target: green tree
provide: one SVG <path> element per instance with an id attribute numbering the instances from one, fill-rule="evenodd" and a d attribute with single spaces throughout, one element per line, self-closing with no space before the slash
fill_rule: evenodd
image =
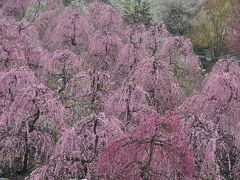
<path id="1" fill-rule="evenodd" d="M 192 25 L 192 22 L 193 12 L 188 9 L 190 8 L 188 8 L 181 3 L 172 2 L 168 2 L 164 11 L 163 12 L 163 20 L 167 27 L 169 32 L 175 35 L 183 35 L 187 32 L 186 31 L 190 29 Z"/>
<path id="2" fill-rule="evenodd" d="M 46 1 L 42 1 L 38 0 L 36 3 L 37 4 L 33 7 L 30 7 L 26 9 L 26 14 L 25 12 L 24 19 L 26 19 L 28 21 L 34 21 L 37 16 L 38 16 L 40 12 L 46 10 L 47 4 L 46 6 Z"/>
<path id="3" fill-rule="evenodd" d="M 115 7 L 121 11 L 124 15 L 125 21 L 129 24 L 142 23 L 146 25 L 146 26 L 150 26 L 152 23 L 152 17 L 150 7 L 151 7 L 149 2 L 146 1 L 148 0 L 120 0 L 118 1 L 114 0 L 110 0 L 110 3 Z"/>
<path id="4" fill-rule="evenodd" d="M 74 0 L 63 0 L 63 4 L 66 5 L 72 4 L 70 3 Z"/>
<path id="5" fill-rule="evenodd" d="M 194 19 L 194 24 L 193 28 L 189 31 L 188 35 L 192 42 L 195 48 L 202 49 L 207 49 L 207 52 L 210 59 L 211 57 L 212 62 L 215 63 L 218 59 L 220 57 L 226 53 L 227 51 L 226 46 L 224 42 L 224 39 L 229 28 L 228 23 L 229 16 L 231 15 L 231 12 L 236 0 L 208 0 L 205 4 L 200 10 L 196 17 Z"/>

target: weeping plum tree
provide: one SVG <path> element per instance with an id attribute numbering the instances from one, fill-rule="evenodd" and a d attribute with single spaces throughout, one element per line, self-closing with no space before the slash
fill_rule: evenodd
<path id="1" fill-rule="evenodd" d="M 74 128 L 70 128 L 72 129 L 66 129 L 60 139 L 55 148 L 54 153 L 51 158 L 49 163 L 45 165 L 42 166 L 34 171 L 31 175 L 31 179 L 46 179 L 50 178 L 54 179 L 79 178 L 83 178 L 85 174 L 85 168 L 83 156 L 82 157 L 83 146 L 81 143 L 81 138 L 76 135 Z"/>
<path id="2" fill-rule="evenodd" d="M 65 89 L 61 94 L 62 98 L 62 100 L 66 109 L 66 111 L 69 117 L 70 123 L 73 124 L 77 121 L 82 117 L 87 116 L 92 113 L 92 109 L 91 100 L 92 91 L 92 87 L 91 84 L 92 80 L 88 73 L 86 72 L 79 72 L 71 78 L 71 79 L 68 83 Z"/>
<path id="3" fill-rule="evenodd" d="M 235 59 L 224 59 L 220 61 L 220 62 L 216 64 L 211 73 L 207 78 L 205 84 L 203 88 L 203 93 L 204 93 L 210 96 L 214 103 L 213 103 L 212 111 L 207 112 L 209 116 L 212 120 L 221 124 L 222 128 L 225 127 L 229 133 L 234 133 L 233 126 L 237 126 L 240 113 L 238 109 L 233 109 L 238 106 L 238 102 L 239 96 L 238 96 L 240 88 L 239 85 L 239 79 L 240 75 L 239 70 L 240 67 L 238 63 Z M 231 125 L 233 127 L 227 127 Z"/>
<path id="4" fill-rule="evenodd" d="M 117 117 L 117 118 L 121 120 L 124 126 L 124 130 L 129 131 L 131 131 L 136 128 L 136 127 L 139 123 L 139 119 L 144 115 L 146 115 L 157 114 L 157 113 L 154 109 L 149 106 L 150 102 L 149 101 L 150 98 L 147 92 L 144 91 L 142 87 L 130 82 L 126 83 L 116 90 L 115 90 L 107 96 L 106 97 L 104 103 L 104 108 L 107 114 L 113 115 Z"/>
<path id="5" fill-rule="evenodd" d="M 27 66 L 31 69 L 36 69 L 39 65 L 39 59 L 32 59 L 28 56 L 30 56 L 33 54 L 36 49 L 42 49 L 41 43 L 39 40 L 38 32 L 36 28 L 33 25 L 23 21 L 24 22 L 16 22 L 14 19 L 10 18 L 5 18 L 5 17 L 0 20 L 0 27 L 1 31 L 0 36 L 1 45 L 0 50 L 1 54 L 0 57 L 0 70 L 2 71 L 10 69 L 14 67 Z"/>
<path id="6" fill-rule="evenodd" d="M 239 151 L 240 147 L 239 138 L 239 122 L 240 112 L 238 107 L 239 105 L 239 90 L 240 92 L 239 79 L 240 76 L 239 71 L 240 67 L 236 60 L 232 59 L 226 60 L 221 60 L 213 69 L 211 74 L 210 74 L 204 89 L 203 90 L 208 93 L 215 102 L 212 106 L 212 110 L 216 110 L 211 113 L 209 112 L 210 117 L 212 114 L 213 118 L 212 119 L 218 122 L 220 139 L 218 143 L 222 146 L 218 146 L 216 158 L 220 167 L 220 171 L 222 176 L 226 178 L 234 178 L 239 176 Z M 215 90 L 218 89 L 218 91 Z M 225 163 L 228 162 L 228 164 Z"/>
<path id="7" fill-rule="evenodd" d="M 94 26 L 96 30 L 104 30 L 112 32 L 118 32 L 124 30 L 124 26 L 123 19 L 119 12 L 118 12 L 113 8 L 109 5 L 97 2 L 92 2 L 94 3 L 89 4 L 91 16 L 93 23 Z"/>
<path id="8" fill-rule="evenodd" d="M 166 112 L 167 111 L 172 110 L 183 102 L 184 98 L 183 92 L 182 91 L 172 73 L 168 65 L 163 62 L 158 62 L 152 59 L 148 59 L 138 64 L 135 71 L 131 77 L 131 81 L 142 87 L 148 94 L 150 107 L 151 105 L 158 113 L 162 114 Z"/>
<path id="9" fill-rule="evenodd" d="M 128 30 L 127 34 L 128 34 L 129 41 L 132 45 L 133 43 L 135 47 L 138 47 L 141 43 L 142 45 L 143 39 L 143 34 L 145 33 L 146 29 L 146 27 L 142 24 L 137 24 L 133 26 Z"/>
<path id="10" fill-rule="evenodd" d="M 112 86 L 112 82 L 108 73 L 106 73 L 99 71 L 82 71 L 73 76 L 72 78 L 67 85 L 65 91 L 62 91 L 64 104 L 65 104 L 68 111 L 72 116 L 72 121 L 78 121 L 82 117 L 88 115 L 92 113 L 98 113 L 103 111 L 104 101 L 104 100 L 108 95 Z"/>
<path id="11" fill-rule="evenodd" d="M 16 36 L 15 39 L 16 37 L 16 39 L 20 38 L 18 37 L 17 36 L 20 36 L 27 45 L 31 47 L 41 47 L 41 42 L 40 44 L 38 32 L 36 27 L 30 23 L 25 21 L 21 21 L 19 22 L 14 19 L 15 18 L 9 17 L 4 17 L 0 19 L 0 28 L 1 32 L 0 35 L 7 35 Z"/>
<path id="12" fill-rule="evenodd" d="M 119 52 L 122 47 L 122 41 L 118 35 L 117 34 L 105 31 L 101 32 L 102 31 L 97 31 L 92 35 L 94 36 L 90 39 L 89 48 L 89 62 L 90 66 L 93 66 L 95 70 L 103 70 L 107 71 L 111 70 L 114 66 L 117 60 L 117 57 Z"/>
<path id="13" fill-rule="evenodd" d="M 15 0 L 8 0 L 6 1 L 5 1 L 2 8 L 3 10 L 3 14 L 7 16 L 13 16 L 17 19 L 20 20 L 25 17 L 25 15 L 29 16 L 29 13 L 33 13 L 30 15 L 35 16 L 37 16 L 40 11 L 42 10 L 55 8 L 61 6 L 61 0 Z"/>
<path id="14" fill-rule="evenodd" d="M 142 36 L 144 31 L 145 31 L 145 27 L 142 25 L 138 25 L 131 28 L 126 32 L 128 37 L 127 43 L 123 45 L 118 54 L 117 61 L 114 68 L 113 68 L 111 73 L 112 77 L 112 80 L 117 84 L 121 84 L 123 80 L 129 80 L 131 75 L 135 70 L 138 63 L 142 62 L 145 59 L 149 58 L 149 54 L 142 44 L 143 38 Z"/>
<path id="15" fill-rule="evenodd" d="M 33 22 L 37 29 L 39 34 L 40 39 L 44 42 L 44 46 L 45 44 L 45 43 L 48 39 L 49 38 L 49 34 L 54 27 L 56 26 L 56 19 L 58 14 L 60 10 L 61 9 L 54 9 L 56 10 L 51 10 L 40 13 L 39 16 L 35 18 L 34 22 Z"/>
<path id="16" fill-rule="evenodd" d="M 163 114 L 168 111 L 172 110 L 182 103 L 184 99 L 183 93 L 172 73 L 169 66 L 163 62 L 158 62 L 152 59 L 146 59 L 138 63 L 131 74 L 128 82 L 124 82 L 122 86 L 116 90 L 111 93 L 107 98 L 105 102 L 105 110 L 106 112 L 116 116 L 124 122 L 127 127 L 130 124 L 138 124 L 138 120 L 141 115 L 147 115 L 154 114 L 158 113 Z"/>
<path id="17" fill-rule="evenodd" d="M 46 77 L 46 72 L 45 68 L 44 63 L 46 59 L 46 55 L 47 56 L 50 54 L 46 50 L 40 47 L 33 48 L 29 47 L 28 46 L 27 53 L 27 57 L 26 55 L 27 61 L 27 66 L 33 71 L 35 75 L 38 79 L 40 82 L 44 82 L 44 80 Z"/>
<path id="18" fill-rule="evenodd" d="M 239 165 L 239 130 L 239 119 L 240 115 L 239 106 L 239 96 L 240 86 L 239 88 L 240 66 L 234 59 L 226 59 L 220 61 L 214 66 L 212 71 L 205 81 L 203 89 L 201 93 L 195 95 L 190 98 L 180 106 L 180 112 L 184 114 L 185 118 L 186 130 L 189 138 L 189 142 L 192 146 L 196 161 L 197 172 L 199 173 L 199 177 L 206 178 L 223 177 L 229 179 L 236 177 L 238 177 Z"/>
<path id="19" fill-rule="evenodd" d="M 27 64 L 25 54 L 27 46 L 26 45 L 21 37 L 16 35 L 7 34 L 0 36 L 1 50 L 0 48 L 1 54 L 1 56 L 0 61 L 1 59 L 0 70 L 2 71 L 10 69 L 14 67 L 15 66 L 22 66 Z"/>
<path id="20" fill-rule="evenodd" d="M 240 154 L 239 148 L 235 146 L 235 137 L 226 133 L 222 133 L 220 138 L 217 141 L 217 152 L 216 150 L 217 163 L 218 163 L 220 168 L 220 172 L 223 178 L 228 179 L 233 179 L 237 177 L 239 177 L 239 152 Z"/>
<path id="21" fill-rule="evenodd" d="M 35 161 L 45 162 L 51 154 L 56 141 L 59 137 L 61 129 L 66 126 L 64 115 L 64 108 L 59 100 L 57 100 L 55 94 L 41 84 L 39 85 L 29 85 L 28 87 L 21 89 L 21 93 L 15 98 L 8 111 L 2 112 L 0 119 L 0 159 L 1 164 L 0 168 L 6 168 L 11 170 L 14 172 L 19 171 L 19 173 L 24 174 L 28 173 L 29 169 L 34 166 Z"/>
<path id="22" fill-rule="evenodd" d="M 4 4 L 5 2 L 6 4 L 6 0 L 2 0 L 0 3 L 0 7 L 1 9 Z"/>
<path id="23" fill-rule="evenodd" d="M 46 55 L 42 61 L 43 71 L 42 73 L 46 76 L 44 78 L 48 87 L 50 87 L 54 90 L 60 93 L 65 90 L 66 86 L 73 76 L 83 69 L 83 61 L 76 55 L 73 52 L 66 49 L 67 50 L 61 50 L 63 51 L 58 50 L 53 53 L 50 53 Z"/>
<path id="24" fill-rule="evenodd" d="M 11 1 L 6 1 L 3 5 L 3 14 L 5 15 L 9 15 L 14 16 L 19 19 L 23 18 L 25 9 L 27 4 L 27 0 L 19 0 L 15 1 L 13 0 L 9 0 Z"/>
<path id="25" fill-rule="evenodd" d="M 173 115 L 158 118 L 156 117 L 148 117 L 143 119 L 139 128 L 135 131 L 126 135 L 114 142 L 110 144 L 100 157 L 100 161 L 95 166 L 98 173 L 98 178 L 103 179 L 175 179 L 181 178 L 186 179 L 192 179 L 194 175 L 194 171 L 193 160 L 191 152 L 188 148 L 183 136 L 180 121 L 178 116 Z"/>
<path id="26" fill-rule="evenodd" d="M 25 21 L 21 21 L 21 22 L 17 24 L 16 29 L 15 31 L 23 38 L 25 43 L 26 43 L 29 48 L 41 48 L 42 46 L 42 44 L 40 40 L 39 39 L 39 35 L 36 27 L 30 23 Z"/>
<path id="27" fill-rule="evenodd" d="M 201 73 L 201 63 L 197 56 L 195 55 L 193 50 L 192 45 L 189 39 L 185 39 L 180 37 L 176 37 L 174 38 L 170 37 L 165 40 L 165 41 L 160 51 L 160 58 L 166 62 L 171 66 L 175 76 L 178 80 L 178 81 L 186 96 L 189 96 L 199 91 L 201 87 L 202 80 Z"/>
<path id="28" fill-rule="evenodd" d="M 78 10 L 75 8 L 70 6 L 65 8 L 54 18 L 53 17 L 53 21 L 57 21 L 56 22 L 55 26 L 49 26 L 50 30 L 47 29 L 48 34 L 44 33 L 46 34 L 44 41 L 46 44 L 48 49 L 52 51 L 56 50 L 57 49 L 63 49 L 67 48 L 71 49 L 78 54 L 82 53 L 88 46 L 89 41 L 89 37 L 92 33 L 92 29 L 89 18 Z M 52 34 L 51 35 L 50 31 L 56 33 Z"/>
<path id="29" fill-rule="evenodd" d="M 126 124 L 135 122 L 139 114 L 153 112 L 163 113 L 177 106 L 183 101 L 184 97 L 182 91 L 171 72 L 171 68 L 166 63 L 150 59 L 148 53 L 142 44 L 143 35 L 142 31 L 145 31 L 140 27 L 136 27 L 130 31 L 130 43 L 124 46 L 119 53 L 119 57 L 113 72 L 113 81 L 119 84 L 121 82 L 124 84 L 117 89 L 108 96 L 105 105 L 105 111 L 111 114 L 117 114 L 118 118 L 123 120 Z"/>
<path id="30" fill-rule="evenodd" d="M 142 47 L 133 47 L 135 46 L 131 43 L 127 43 L 127 44 L 123 46 L 119 53 L 117 61 L 115 66 L 112 71 L 112 77 L 114 82 L 121 83 L 123 80 L 128 79 L 129 79 L 131 74 L 135 71 L 137 64 L 144 60 L 146 58 L 148 58 L 148 52 Z"/>
<path id="31" fill-rule="evenodd" d="M 149 52 L 151 56 L 153 56 L 157 59 L 161 59 L 159 58 L 160 54 L 160 51 L 167 37 L 168 38 L 170 36 L 169 32 L 168 32 L 166 27 L 165 24 L 161 23 L 154 26 L 153 26 L 146 31 L 142 32 L 144 33 L 143 37 L 144 35 L 143 41 L 144 39 L 144 44 L 146 48 Z"/>
<path id="32" fill-rule="evenodd" d="M 196 173 L 196 177 L 205 179 L 220 178 L 220 174 L 219 167 L 215 158 L 215 154 L 216 150 L 218 134 L 215 125 L 211 120 L 205 119 L 203 115 L 200 114 L 199 116 L 195 115 L 194 111 L 191 111 L 195 104 L 196 98 L 195 100 L 194 96 L 185 102 L 180 107 L 180 111 L 184 118 L 183 122 L 184 126 L 185 133 L 187 137 L 187 141 L 193 152 L 194 157 L 195 161 Z M 197 98 L 201 99 L 203 97 L 197 96 Z M 189 100 L 191 103 L 190 105 Z"/>
<path id="33" fill-rule="evenodd" d="M 1 32 L 0 30 L 1 34 L 0 32 L 1 35 L 5 34 L 10 31 L 11 33 L 15 31 L 14 29 L 16 29 L 17 25 L 17 24 L 16 20 L 12 17 L 6 17 L 4 16 L 0 18 L 0 26 Z"/>
<path id="34" fill-rule="evenodd" d="M 92 69 L 93 71 L 100 70 L 107 71 L 107 72 L 111 71 L 114 67 L 118 58 L 119 51 L 120 51 L 123 45 L 123 41 L 126 37 L 123 27 L 124 27 L 123 20 L 119 13 L 115 10 L 109 5 L 101 3 L 95 2 L 89 5 L 90 9 L 91 20 L 93 24 L 94 29 L 95 29 L 94 33 L 90 39 L 89 48 L 88 50 L 89 54 L 89 65 L 94 67 Z"/>
<path id="35" fill-rule="evenodd" d="M 2 73 L 0 76 L 0 95 L 1 99 L 0 104 L 1 109 L 0 111 L 0 115 L 9 108 L 14 101 L 15 97 L 19 95 L 21 89 L 30 85 L 36 84 L 37 83 L 37 79 L 34 74 L 28 67 L 24 66 L 25 67 L 14 68 L 12 69 L 7 72 Z"/>
<path id="36" fill-rule="evenodd" d="M 121 124 L 119 120 L 113 117 L 107 117 L 103 114 L 97 115 L 99 116 L 93 115 L 82 120 L 72 128 L 66 129 L 57 144 L 53 154 L 50 159 L 50 162 L 43 166 L 35 170 L 32 174 L 30 178 L 33 179 L 47 179 L 45 178 L 59 179 L 80 178 L 80 179 L 88 177 L 93 178 L 94 169 L 92 164 L 96 161 L 96 159 L 100 153 L 104 151 L 106 146 L 112 142 L 117 138 L 123 134 L 121 127 L 120 129 Z"/>
<path id="37" fill-rule="evenodd" d="M 154 26 L 144 33 L 143 37 L 145 46 L 149 52 L 154 57 L 156 61 L 163 61 L 170 65 L 171 68 L 181 87 L 184 91 L 186 96 L 189 96 L 194 93 L 198 92 L 201 86 L 202 79 L 201 77 L 201 73 L 200 69 L 201 65 L 200 61 L 194 53 L 191 42 L 187 39 L 180 37 L 173 37 L 167 32 L 166 28 L 163 24 L 159 24 Z"/>

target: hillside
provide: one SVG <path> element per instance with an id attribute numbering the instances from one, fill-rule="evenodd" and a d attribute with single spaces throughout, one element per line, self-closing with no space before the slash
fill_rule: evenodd
<path id="1" fill-rule="evenodd" d="M 196 51 L 192 36 L 169 33 L 169 25 L 155 18 L 152 24 L 144 23 L 149 14 L 135 22 L 127 19 L 126 13 L 109 2 L 94 1 L 28 0 L 2 0 L 0 4 L 0 178 L 19 180 L 25 179 L 34 180 L 104 179 L 129 180 L 138 179 L 147 180 L 182 179 L 186 180 L 201 179 L 224 179 L 228 180 L 240 178 L 240 77 L 240 66 L 238 58 L 237 33 L 230 34 L 226 41 L 230 48 L 228 55 L 215 57 L 206 72 Z M 230 21 L 233 28 L 238 26 L 235 15 Z"/>

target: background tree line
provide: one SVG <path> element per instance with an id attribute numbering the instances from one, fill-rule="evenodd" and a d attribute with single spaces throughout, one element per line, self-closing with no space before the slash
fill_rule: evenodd
<path id="1" fill-rule="evenodd" d="M 220 58 L 225 57 L 231 54 L 232 55 L 238 56 L 239 53 L 230 50 L 235 48 L 233 46 L 234 38 L 230 38 L 231 34 L 233 34 L 233 28 L 237 25 L 232 22 L 238 8 L 234 8 L 238 0 L 182 0 L 184 1 L 176 0 L 149 0 L 151 1 L 143 0 L 98 0 L 101 2 L 112 5 L 115 8 L 122 12 L 125 20 L 129 25 L 140 23 L 142 23 L 147 27 L 163 22 L 167 27 L 168 31 L 173 35 L 178 36 L 184 36 L 190 39 L 193 45 L 194 51 L 198 55 L 202 62 L 204 71 L 209 72 L 211 68 Z M 37 17 L 40 12 L 44 10 L 46 5 L 40 1 L 39 2 L 38 6 L 34 8 L 30 8 L 26 10 L 25 19 L 32 21 Z M 87 13 L 88 11 L 87 4 L 93 2 L 93 0 L 63 0 L 63 4 L 66 6 L 71 5 L 75 6 Z M 238 46 L 236 42 L 234 46 Z"/>
<path id="2" fill-rule="evenodd" d="M 235 0 L 182 0 L 184 1 L 176 0 L 153 0 L 149 1 L 145 0 L 108 0 L 107 2 L 121 11 L 124 15 L 125 19 L 129 24 L 142 23 L 148 27 L 162 21 L 166 25 L 169 32 L 174 35 L 179 36 L 185 36 L 191 39 L 195 52 L 200 58 L 207 73 L 220 57 L 226 57 L 230 53 L 228 45 L 226 43 L 226 38 L 229 33 L 231 33 L 232 29 L 230 21 L 230 18 L 233 14 L 234 8 L 237 1 Z"/>

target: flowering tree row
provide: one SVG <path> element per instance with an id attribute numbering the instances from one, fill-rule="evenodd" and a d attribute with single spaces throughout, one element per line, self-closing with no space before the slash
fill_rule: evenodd
<path id="1" fill-rule="evenodd" d="M 90 3 L 87 7 L 87 12 L 74 6 L 64 6 L 61 1 L 46 0 L 41 2 L 44 8 L 38 9 L 40 5 L 38 0 L 18 1 L 3 1 L 0 5 L 0 149 L 0 167 L 6 176 L 13 175 L 24 175 L 28 179 L 69 179 L 73 178 L 84 179 L 187 179 L 235 178 L 239 176 L 239 134 L 237 130 L 239 126 L 239 70 L 239 64 L 233 59 L 223 60 L 218 63 L 204 81 L 201 75 L 201 65 L 197 57 L 193 52 L 191 41 L 182 37 L 174 37 L 169 34 L 164 23 L 148 28 L 140 24 L 132 26 L 126 25 L 120 13 L 107 4 L 96 2 Z M 38 11 L 35 18 L 29 22 L 24 18 L 28 8 Z"/>

